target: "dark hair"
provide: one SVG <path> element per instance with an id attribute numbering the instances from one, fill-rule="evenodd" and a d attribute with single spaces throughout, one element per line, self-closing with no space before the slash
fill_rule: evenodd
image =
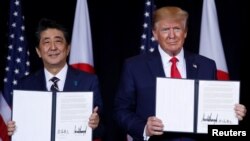
<path id="1" fill-rule="evenodd" d="M 41 33 L 46 30 L 50 28 L 52 29 L 56 29 L 62 31 L 67 43 L 70 44 L 70 39 L 69 34 L 65 27 L 63 25 L 59 24 L 55 21 L 48 19 L 44 18 L 40 20 L 36 31 L 37 44 L 39 44 L 41 37 Z"/>

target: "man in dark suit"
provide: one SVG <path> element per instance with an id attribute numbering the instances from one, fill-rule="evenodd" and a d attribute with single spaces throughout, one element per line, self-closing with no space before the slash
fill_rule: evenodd
<path id="1" fill-rule="evenodd" d="M 18 81 L 19 82 L 16 89 L 26 90 L 45 91 L 50 91 L 53 84 L 55 84 L 51 80 L 51 78 L 56 77 L 60 80 L 57 81 L 57 91 L 93 91 L 94 96 L 94 108 L 93 112 L 90 116 L 88 124 L 94 130 L 93 134 L 93 138 L 100 138 L 102 130 L 102 127 L 99 126 L 100 122 L 100 116 L 102 109 L 102 99 L 100 94 L 98 80 L 96 75 L 87 73 L 73 68 L 69 66 L 66 61 L 70 50 L 70 39 L 67 30 L 61 25 L 60 25 L 54 21 L 46 19 L 42 19 L 39 23 L 39 25 L 36 33 L 38 41 L 38 45 L 36 49 L 37 53 L 42 60 L 44 65 L 44 68 Z M 15 124 L 13 120 L 8 123 L 8 134 L 12 135 L 15 128 Z"/>
<path id="2" fill-rule="evenodd" d="M 160 118 L 155 117 L 155 110 L 156 100 L 155 96 L 156 88 L 156 77 L 171 77 L 171 58 L 175 57 L 178 60 L 177 67 L 181 78 L 195 79 L 212 80 L 216 80 L 216 66 L 214 61 L 202 56 L 184 51 L 183 46 L 187 33 L 187 25 L 188 13 L 180 8 L 172 6 L 173 7 L 163 7 L 156 10 L 153 16 L 153 21 L 154 25 L 153 30 L 154 39 L 159 43 L 158 50 L 151 54 L 145 54 L 136 56 L 129 59 L 125 62 L 121 79 L 121 83 L 115 99 L 115 118 L 122 129 L 132 137 L 134 141 L 153 140 L 157 141 L 182 139 L 183 140 L 194 140 L 198 138 L 192 134 L 172 134 L 163 132 L 163 126 L 168 126 L 163 124 Z M 246 112 L 245 106 L 236 103 L 235 111 L 239 120 L 242 120 Z"/>

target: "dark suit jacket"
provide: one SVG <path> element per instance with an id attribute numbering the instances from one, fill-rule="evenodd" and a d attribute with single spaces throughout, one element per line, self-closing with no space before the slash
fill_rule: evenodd
<path id="1" fill-rule="evenodd" d="M 132 136 L 134 140 L 143 141 L 143 133 L 148 117 L 155 115 L 155 101 L 156 81 L 156 77 L 165 77 L 160 54 L 158 50 L 151 54 L 140 55 L 133 57 L 129 59 L 125 62 L 121 79 L 121 83 L 116 96 L 115 101 L 115 118 L 118 123 L 126 132 Z M 186 66 L 187 78 L 192 79 L 200 79 L 209 80 L 216 79 L 216 66 L 214 61 L 199 55 L 194 54 L 184 51 L 184 55 L 186 62 Z"/>
<path id="2" fill-rule="evenodd" d="M 94 99 L 93 104 L 94 102 L 94 107 L 97 106 L 99 107 L 98 110 L 100 117 L 102 114 L 103 108 L 101 95 L 100 95 L 98 79 L 96 75 L 87 73 L 73 68 L 69 66 L 68 69 L 64 87 L 62 91 L 93 91 L 94 93 Z M 23 90 L 45 91 L 48 91 L 46 87 L 46 83 L 44 69 L 41 69 L 35 73 L 23 78 L 19 80 L 16 89 Z M 94 131 L 94 138 L 98 136 L 98 137 L 101 136 L 103 128 L 101 125 L 98 130 L 98 128 L 97 127 Z"/>

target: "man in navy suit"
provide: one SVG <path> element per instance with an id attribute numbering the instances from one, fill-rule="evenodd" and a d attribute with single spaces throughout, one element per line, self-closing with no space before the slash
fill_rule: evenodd
<path id="1" fill-rule="evenodd" d="M 140 55 L 130 58 L 125 62 L 121 79 L 121 83 L 115 99 L 115 118 L 119 126 L 132 137 L 134 141 L 138 141 L 149 140 L 153 141 L 174 140 L 197 140 L 197 136 L 193 134 L 179 134 L 181 133 L 172 134 L 163 132 L 163 126 L 168 126 L 163 124 L 160 118 L 155 117 L 155 110 L 156 100 L 155 96 L 156 88 L 156 77 L 170 77 L 171 64 L 170 60 L 173 56 L 178 59 L 177 65 L 181 78 L 211 80 L 216 80 L 216 66 L 214 61 L 205 57 L 185 51 L 184 52 L 183 46 L 185 39 L 187 36 L 187 25 L 188 13 L 180 8 L 172 6 L 173 7 L 163 7 L 155 11 L 153 18 L 154 25 L 153 30 L 154 39 L 159 42 L 158 50 L 150 54 L 146 54 Z M 238 118 L 240 121 L 245 116 L 246 110 L 245 106 L 236 103 L 235 107 L 235 111 Z"/>
<path id="2" fill-rule="evenodd" d="M 46 19 L 42 19 L 39 23 L 39 25 L 36 33 L 38 41 L 38 45 L 36 49 L 38 56 L 43 60 L 44 68 L 31 75 L 20 80 L 18 85 L 16 89 L 26 90 L 45 91 L 50 91 L 50 89 L 53 84 L 50 79 L 54 77 L 60 78 L 57 83 L 58 91 L 93 91 L 94 96 L 94 108 L 93 112 L 90 116 L 88 124 L 94 130 L 93 134 L 93 138 L 100 138 L 102 130 L 102 126 L 99 126 L 100 122 L 100 116 L 102 109 L 102 99 L 100 94 L 98 80 L 96 75 L 87 73 L 73 68 L 68 65 L 66 61 L 70 50 L 70 39 L 67 30 L 61 25 L 60 25 L 54 21 Z M 15 124 L 13 120 L 8 123 L 8 134 L 12 135 L 15 128 Z"/>

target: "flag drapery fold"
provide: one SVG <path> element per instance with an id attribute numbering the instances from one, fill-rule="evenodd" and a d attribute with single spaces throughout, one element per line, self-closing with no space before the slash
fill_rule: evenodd
<path id="1" fill-rule="evenodd" d="M 87 1 L 85 0 L 77 0 L 77 3 L 75 13 L 73 31 L 72 35 L 71 48 L 69 59 L 69 64 L 75 68 L 82 70 L 87 72 L 94 73 L 93 53 L 92 44 L 91 29 L 89 19 L 89 15 Z"/>
<path id="2" fill-rule="evenodd" d="M 229 79 L 229 75 L 227 67 L 221 38 L 220 33 L 218 19 L 217 15 L 216 6 L 214 0 L 204 0 L 203 3 L 202 18 L 201 25 L 200 42 L 200 46 L 199 53 L 202 55 L 212 59 L 216 62 L 217 70 L 217 78 L 220 80 L 227 80 Z"/>

